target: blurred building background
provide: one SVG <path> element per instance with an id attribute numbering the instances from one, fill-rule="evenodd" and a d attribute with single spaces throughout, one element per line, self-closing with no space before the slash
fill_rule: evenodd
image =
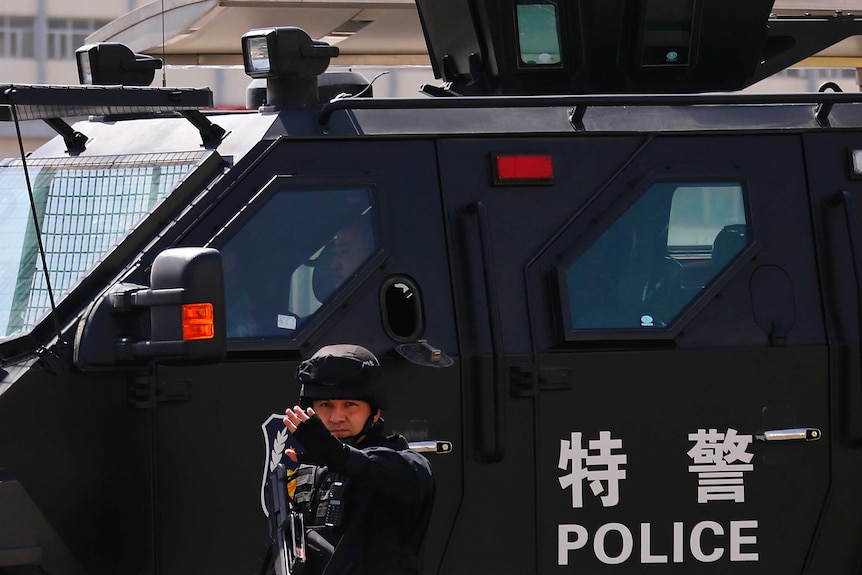
<path id="1" fill-rule="evenodd" d="M 77 73 L 74 61 L 74 50 L 83 43 L 87 36 L 114 18 L 137 7 L 136 0 L 77 0 L 73 3 L 66 0 L 0 0 L 0 84 L 21 83 L 57 84 L 77 82 Z M 29 150 L 55 134 L 41 122 L 27 122 L 21 125 L 25 138 L 25 149 Z M 17 155 L 17 143 L 14 138 L 15 128 L 11 123 L 0 123 L 0 156 Z"/>
<path id="2" fill-rule="evenodd" d="M 143 7 L 147 0 L 0 0 L 0 84 L 74 84 L 78 82 L 74 53 L 90 34 L 124 14 Z M 245 89 L 250 81 L 240 66 L 193 67 L 171 65 L 158 72 L 154 84 L 174 86 L 208 86 L 214 91 L 216 108 L 243 108 L 245 104 Z M 816 67 L 801 67 L 787 70 L 748 89 L 755 92 L 779 92 L 816 91 L 825 81 L 835 82 L 846 91 L 859 91 L 856 68 Z M 352 66 L 370 80 L 385 71 L 374 84 L 374 95 L 380 97 L 416 97 L 419 86 L 426 82 L 436 82 L 428 65 L 389 66 Z M 30 151 L 55 134 L 42 122 L 30 121 L 21 124 L 25 151 Z M 19 150 L 13 123 L 0 123 L 0 158 L 18 156 Z M 828 0 L 833 4 L 852 8 L 862 4 L 862 0 Z M 792 0 L 777 0 L 776 5 L 781 4 L 801 8 L 812 1 Z M 151 3 L 154 9 L 174 4 L 173 0 L 156 0 Z M 273 22 L 272 25 L 289 25 L 291 22 Z M 835 63 L 822 62 L 829 67 Z"/>
<path id="3" fill-rule="evenodd" d="M 78 84 L 78 79 L 74 53 L 90 34 L 122 15 L 149 3 L 171 7 L 172 0 L 39 0 L 0 0 L 0 84 Z M 212 66 L 208 67 L 171 65 L 158 72 L 154 84 L 187 87 L 209 87 L 213 90 L 216 108 L 233 109 L 245 108 L 245 89 L 251 81 L 240 66 Z M 352 67 L 370 80 L 381 74 L 373 86 L 375 96 L 416 96 L 418 88 L 422 83 L 434 81 L 430 66 L 356 66 Z M 47 125 L 40 121 L 21 122 L 25 151 L 29 152 L 56 135 Z M 0 121 L 0 158 L 20 156 L 14 124 Z M 274 22 L 273 25 L 289 25 L 289 22 Z"/>

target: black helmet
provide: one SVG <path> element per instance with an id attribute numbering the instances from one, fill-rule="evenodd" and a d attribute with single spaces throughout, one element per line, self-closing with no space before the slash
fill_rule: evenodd
<path id="1" fill-rule="evenodd" d="M 378 408 L 386 408 L 385 402 L 379 387 L 381 368 L 378 360 L 370 351 L 361 346 L 349 344 L 324 346 L 307 360 L 301 362 L 297 370 L 297 379 L 302 385 L 300 393 L 300 407 L 310 407 L 313 400 L 326 399 L 357 399 L 369 402 L 374 412 Z"/>

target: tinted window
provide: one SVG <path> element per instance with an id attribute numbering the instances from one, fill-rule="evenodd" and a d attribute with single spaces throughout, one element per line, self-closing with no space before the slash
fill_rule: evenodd
<path id="1" fill-rule="evenodd" d="M 694 13 L 694 3 L 689 0 L 648 0 L 643 8 L 642 37 L 643 46 L 641 65 L 645 67 L 656 66 L 689 65 Z"/>
<path id="2" fill-rule="evenodd" d="M 557 65 L 561 63 L 558 18 L 556 2 L 552 0 L 520 0 L 516 5 L 516 10 L 521 66 L 540 66 Z"/>
<path id="3" fill-rule="evenodd" d="M 253 214 L 243 214 L 231 226 L 231 236 L 225 239 L 217 238 L 223 256 L 227 305 L 227 328 L 229 337 L 238 338 L 275 336 L 290 337 L 305 323 L 338 288 L 348 282 L 376 249 L 371 190 L 367 188 L 315 189 L 289 188 L 276 179 L 269 190 Z"/>
<path id="4" fill-rule="evenodd" d="M 655 329 L 668 325 L 700 292 L 749 242 L 743 189 L 739 183 L 696 183 L 660 182 L 654 184 L 586 250 L 565 266 L 561 275 L 570 329 Z"/>

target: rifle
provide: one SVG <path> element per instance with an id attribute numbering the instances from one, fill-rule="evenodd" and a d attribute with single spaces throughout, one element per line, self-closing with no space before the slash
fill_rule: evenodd
<path id="1" fill-rule="evenodd" d="M 304 567 L 306 556 L 306 548 L 304 522 L 302 514 L 294 508 L 287 490 L 287 473 L 284 464 L 278 464 L 274 470 L 269 474 L 265 490 L 266 504 L 269 511 L 269 527 L 271 539 L 271 549 L 272 563 L 276 575 L 301 575 Z"/>

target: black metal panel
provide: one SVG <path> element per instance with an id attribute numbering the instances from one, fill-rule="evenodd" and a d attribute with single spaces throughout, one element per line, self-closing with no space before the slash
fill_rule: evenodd
<path id="1" fill-rule="evenodd" d="M 440 206 L 434 144 L 431 140 L 381 139 L 281 139 L 235 170 L 238 175 L 219 185 L 221 198 L 180 242 L 197 246 L 205 243 L 276 176 L 303 190 L 372 182 L 379 201 L 374 207 L 383 223 L 382 251 L 297 334 L 243 342 L 230 348 L 227 361 L 216 367 L 160 367 L 159 381 L 188 383 L 190 401 L 158 405 L 158 473 L 160 521 L 157 532 L 161 569 L 166 573 L 212 570 L 251 570 L 263 545 L 266 529 L 260 505 L 262 470 L 270 451 L 262 438 L 261 423 L 296 402 L 299 389 L 295 381 L 296 362 L 322 345 L 349 341 L 364 344 L 381 358 L 392 411 L 384 414 L 389 430 L 404 433 L 409 439 L 454 441 L 452 455 L 430 457 L 439 490 L 425 551 L 426 572 L 434 572 L 442 561 L 462 496 L 463 463 L 468 447 L 462 439 L 462 387 L 443 218 Z M 388 289 L 392 277 L 407 277 L 418 288 L 425 320 L 421 337 L 457 359 L 448 370 L 419 367 L 401 358 L 381 316 L 381 289 Z M 279 246 L 265 242 L 278 234 L 260 233 L 259 253 L 271 255 L 271 266 L 278 267 L 285 256 Z"/>
<path id="2" fill-rule="evenodd" d="M 846 509 L 861 507 L 858 478 L 862 472 L 860 449 L 862 433 L 862 377 L 860 347 L 860 287 L 854 272 L 858 265 L 859 252 L 853 249 L 854 226 L 858 238 L 858 227 L 862 219 L 858 213 L 862 184 L 853 173 L 849 155 L 852 151 L 861 149 L 858 131 L 839 134 L 807 134 L 803 137 L 818 249 L 818 271 L 823 287 L 822 305 L 825 312 L 830 343 L 830 401 L 833 412 L 831 428 L 833 435 L 833 483 L 832 494 L 824 516 L 822 532 L 829 537 L 822 537 L 811 555 L 811 572 L 822 571 L 856 573 L 862 557 L 858 544 L 862 531 L 862 524 L 858 517 L 846 515 Z M 851 196 L 851 204 L 844 199 L 845 194 Z"/>
<path id="3" fill-rule="evenodd" d="M 479 97 L 452 98 L 341 101 L 326 105 L 318 121 L 334 134 L 447 134 L 584 132 L 744 131 L 833 127 L 840 128 L 862 125 L 862 96 L 857 93 L 818 92 L 798 94 L 627 95 L 499 97 L 495 98 Z M 817 105 L 832 107 L 828 123 L 822 126 L 816 119 Z"/>
<path id="4" fill-rule="evenodd" d="M 802 303 L 821 299 L 817 281 L 811 273 L 815 263 L 799 135 L 697 135 L 656 137 L 457 138 L 441 142 L 441 171 L 445 202 L 453 223 L 462 218 L 463 208 L 480 200 L 487 210 L 503 336 L 502 381 L 490 379 L 493 346 L 487 315 L 494 312 L 483 289 L 481 237 L 468 226 L 452 226 L 457 315 L 464 357 L 478 357 L 467 375 L 480 392 L 475 400 L 486 417 L 496 398 L 504 402 L 503 421 L 498 421 L 506 456 L 489 471 L 477 464 L 467 468 L 465 478 L 479 482 L 492 472 L 497 478 L 517 477 L 521 491 L 536 489 L 535 533 L 517 524 L 498 536 L 505 546 L 538 538 L 535 558 L 542 573 L 611 569 L 638 573 L 648 563 L 674 564 L 688 573 L 713 573 L 717 567 L 742 573 L 800 570 L 813 539 L 829 480 L 829 443 L 778 445 L 755 443 L 755 432 L 765 428 L 803 426 L 825 428 L 829 420 L 827 347 L 821 309 Z M 601 335 L 565 345 L 552 336 L 558 318 L 549 273 L 567 253 L 589 243 L 632 201 L 631 195 L 663 177 L 703 182 L 730 175 L 745 182 L 751 196 L 750 215 L 757 249 L 742 252 L 681 319 L 671 341 L 657 342 L 632 336 L 626 341 L 606 342 Z M 745 436 L 754 471 L 744 477 L 744 491 L 732 492 L 730 501 L 703 500 L 689 452 L 698 429 L 734 430 Z M 499 153 L 552 154 L 554 169 L 553 185 L 502 188 L 492 186 L 488 158 Z M 764 304 L 756 268 L 778 265 L 787 273 L 793 310 Z M 728 536 L 734 528 L 757 543 L 736 548 L 731 558 L 729 539 L 713 540 L 724 553 L 709 560 L 689 541 L 694 528 Z M 469 492 L 470 507 L 461 514 L 464 524 L 480 524 L 479 509 L 492 507 L 499 494 Z M 588 460 L 568 460 L 561 442 L 570 442 L 576 432 L 584 449 L 603 461 L 596 476 Z M 452 557 L 466 557 L 489 543 L 480 538 L 451 546 Z M 485 567 L 502 569 L 516 564 L 511 556 L 498 566 L 490 552 L 479 551 Z M 586 442 L 598 442 L 602 433 L 620 442 L 618 449 L 604 442 L 602 455 Z M 790 314 L 795 317 L 780 335 L 772 323 Z M 536 455 L 528 462 L 508 458 L 529 449 Z M 581 548 L 573 543 L 574 526 L 584 529 Z M 524 446 L 525 429 L 531 429 L 536 443 Z M 583 505 L 572 503 L 574 490 L 583 490 Z M 632 546 L 619 545 L 623 531 L 631 536 Z M 525 468 L 534 464 L 531 482 L 525 483 Z M 625 464 L 616 468 L 615 454 L 627 456 Z M 526 557 L 514 569 L 529 571 Z M 793 534 L 784 528 L 793 520 Z"/>
<path id="5" fill-rule="evenodd" d="M 697 92 L 737 90 L 749 85 L 761 60 L 769 31 L 767 24 L 773 0 L 735 0 L 721 3 L 686 0 L 666 0 L 659 2 L 644 0 L 586 0 L 548 3 L 511 0 L 451 0 L 447 2 L 419 1 L 418 6 L 436 75 L 451 83 L 450 92 L 462 94 L 556 94 L 640 92 Z M 551 9 L 556 19 L 559 52 L 546 64 L 524 61 L 519 47 L 526 34 L 519 26 L 519 9 L 531 5 Z M 458 26 L 451 26 L 452 13 L 457 14 Z"/>
<path id="6" fill-rule="evenodd" d="M 36 364 L 0 397 L 0 467 L 25 490 L 43 517 L 26 515 L 16 520 L 47 523 L 56 533 L 60 545 L 68 548 L 76 561 L 91 575 L 114 573 L 119 564 L 129 573 L 142 575 L 154 573 L 153 546 L 153 491 L 151 427 L 151 413 L 127 409 L 126 375 L 118 374 L 49 373 Z M 46 538 L 44 552 L 51 557 L 51 540 Z M 14 542 L 3 540 L 0 548 Z"/>

